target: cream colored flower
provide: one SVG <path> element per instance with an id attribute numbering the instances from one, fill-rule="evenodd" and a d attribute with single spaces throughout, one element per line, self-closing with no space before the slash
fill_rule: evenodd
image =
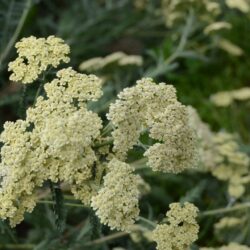
<path id="1" fill-rule="evenodd" d="M 31 83 L 37 79 L 41 73 L 47 69 L 50 65 L 55 68 L 62 62 L 66 63 L 70 60 L 68 56 L 70 49 L 68 45 L 64 43 L 63 39 L 53 36 L 49 36 L 47 39 L 43 38 L 37 38 L 33 36 L 21 39 L 15 46 L 17 49 L 18 56 L 17 59 L 9 63 L 9 67 L 8 70 L 13 72 L 10 77 L 10 80 L 26 84 Z"/>
<path id="2" fill-rule="evenodd" d="M 104 69 L 109 66 L 113 64 L 119 65 L 120 66 L 133 65 L 140 66 L 143 64 L 143 60 L 141 56 L 137 55 L 128 55 L 123 52 L 118 51 L 106 56 L 107 57 L 100 57 L 92 58 L 81 63 L 79 67 L 79 70 L 89 72 L 93 72 Z"/>
<path id="3" fill-rule="evenodd" d="M 249 12 L 250 8 L 250 4 L 248 0 L 226 0 L 226 3 L 229 8 L 232 8 L 237 9 L 245 13 Z"/>
<path id="4" fill-rule="evenodd" d="M 219 47 L 230 54 L 234 56 L 240 56 L 244 54 L 244 51 L 238 46 L 234 44 L 230 41 L 226 39 L 220 38 L 222 39 L 219 39 L 218 43 L 218 47 Z"/>
<path id="5" fill-rule="evenodd" d="M 209 24 L 206 28 L 205 26 L 204 32 L 205 34 L 209 34 L 209 33 L 223 29 L 231 29 L 232 27 L 232 25 L 230 23 L 226 22 L 215 22 L 211 24 Z"/>
<path id="6" fill-rule="evenodd" d="M 199 152 L 199 160 L 202 165 L 204 171 L 205 170 L 213 168 L 215 166 L 216 158 L 216 153 L 214 149 L 214 142 L 213 140 L 214 134 L 211 130 L 208 124 L 204 123 L 199 116 L 197 111 L 192 107 L 188 106 L 189 117 L 189 121 L 190 125 L 194 130 L 196 133 L 198 138 Z"/>
<path id="7" fill-rule="evenodd" d="M 215 151 L 219 157 L 217 157 L 217 161 L 215 167 L 211 169 L 213 175 L 220 180 L 224 181 L 228 181 L 229 186 L 228 187 L 228 191 L 231 196 L 237 198 L 241 197 L 245 191 L 245 184 L 250 182 L 249 168 L 250 160 L 247 154 L 241 152 L 238 144 L 234 136 L 230 134 L 221 132 L 214 136 L 214 147 Z"/>
<path id="8" fill-rule="evenodd" d="M 108 225 L 112 229 L 116 229 L 124 231 L 130 231 L 132 226 L 139 215 L 138 198 L 139 200 L 138 177 L 133 173 L 134 169 L 129 165 L 116 159 L 112 159 L 109 163 L 107 167 L 109 171 L 104 178 L 104 183 L 103 187 L 99 190 L 96 196 L 92 197 L 91 204 L 92 208 L 95 210 L 97 215 L 100 219 L 102 223 Z"/>
<path id="9" fill-rule="evenodd" d="M 50 180 L 54 182 L 64 181 L 70 184 L 72 189 L 73 194 L 87 204 L 89 204 L 92 195 L 96 194 L 100 181 L 97 177 L 97 175 L 93 176 L 93 168 L 98 159 L 93 148 L 93 143 L 100 135 L 100 131 L 102 127 L 102 122 L 98 115 L 87 109 L 87 100 L 96 100 L 102 94 L 100 81 L 97 77 L 80 74 L 69 68 L 61 70 L 57 74 L 58 78 L 49 83 L 45 83 L 46 98 L 38 97 L 36 104 L 28 109 L 25 121 L 19 120 L 15 122 L 7 122 L 1 135 L 1 140 L 4 144 L 1 150 L 1 155 L 0 174 L 3 178 L 0 190 L 0 201 L 2 205 L 0 208 L 0 217 L 4 219 L 9 219 L 12 227 L 23 220 L 23 215 L 26 211 L 31 212 L 36 203 L 34 195 L 36 188 L 41 186 L 45 180 Z"/>
<path id="10" fill-rule="evenodd" d="M 242 88 L 229 91 L 224 91 L 213 94 L 210 98 L 214 105 L 215 104 L 217 106 L 226 107 L 233 103 L 233 101 L 246 101 L 250 99 L 250 88 L 248 87 L 244 87 Z"/>
<path id="11" fill-rule="evenodd" d="M 157 244 L 157 250 L 179 250 L 188 249 L 191 244 L 198 239 L 199 226 L 196 221 L 198 210 L 193 204 L 186 202 L 183 206 L 178 203 L 174 203 L 170 204 L 170 210 L 166 213 L 167 219 L 167 223 L 161 224 L 156 226 L 156 227 L 152 233 L 152 238 Z"/>
<path id="12" fill-rule="evenodd" d="M 149 78 L 144 78 L 138 82 L 136 86 L 124 89 L 118 96 L 120 99 L 110 106 L 110 110 L 107 116 L 109 120 L 111 120 L 115 127 L 115 129 L 112 135 L 114 139 L 114 151 L 118 157 L 122 159 L 126 156 L 127 152 L 136 144 L 142 131 L 149 130 L 150 137 L 162 143 L 156 143 L 148 149 L 145 153 L 149 160 L 149 165 L 154 171 L 172 172 L 177 173 L 182 171 L 187 168 L 195 166 L 197 159 L 196 137 L 192 129 L 189 125 L 188 111 L 185 106 L 181 105 L 177 100 L 174 87 L 163 83 L 158 85 Z"/>
<path id="13" fill-rule="evenodd" d="M 232 217 L 225 217 L 221 219 L 214 225 L 214 227 L 216 230 L 220 230 L 230 228 L 241 225 L 242 223 L 243 221 L 244 223 L 244 218 Z"/>
<path id="14" fill-rule="evenodd" d="M 215 105 L 221 107 L 226 107 L 230 105 L 233 101 L 233 97 L 231 93 L 228 91 L 223 91 L 219 92 L 215 94 L 213 94 L 210 98 L 211 102 Z"/>

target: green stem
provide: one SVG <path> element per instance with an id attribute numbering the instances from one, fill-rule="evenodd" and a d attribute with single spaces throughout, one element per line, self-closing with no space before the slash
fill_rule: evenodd
<path id="1" fill-rule="evenodd" d="M 139 216 L 138 218 L 140 218 L 138 219 L 154 227 L 154 228 L 158 225 L 156 223 L 152 222 L 152 221 L 147 219 L 144 217 Z"/>
<path id="2" fill-rule="evenodd" d="M 40 94 L 43 87 L 43 83 L 42 81 L 39 85 L 39 86 L 36 92 L 33 105 L 35 105 L 37 99 Z"/>
<path id="3" fill-rule="evenodd" d="M 85 207 L 83 204 L 71 203 L 64 203 L 65 206 L 76 207 L 82 208 Z M 43 204 L 49 204 L 53 205 L 56 203 L 54 201 L 46 200 L 41 200 L 36 203 Z"/>
<path id="4" fill-rule="evenodd" d="M 65 226 L 65 222 L 66 216 L 64 206 L 64 199 L 62 191 L 60 187 L 60 183 L 52 183 L 50 180 L 50 186 L 53 202 L 54 200 L 53 208 L 55 215 L 55 221 L 57 228 L 59 232 L 63 232 Z"/>
<path id="5" fill-rule="evenodd" d="M 27 90 L 27 86 L 24 84 L 23 86 L 22 84 L 21 94 L 19 102 L 19 107 L 18 114 L 19 112 L 19 117 L 23 119 L 25 118 L 26 108 L 26 100 L 27 102 L 26 98 L 27 92 L 26 94 Z"/>
<path id="6" fill-rule="evenodd" d="M 111 122 L 109 122 L 103 129 L 102 133 L 100 134 L 103 136 L 107 134 L 113 130 L 113 126 Z"/>
<path id="7" fill-rule="evenodd" d="M 101 244 L 108 241 L 122 237 L 129 235 L 129 233 L 127 232 L 119 232 L 106 236 L 103 237 L 86 243 L 85 246 L 88 246 Z M 135 231 L 147 231 L 149 230 L 140 226 L 135 225 L 131 230 L 132 232 Z"/>
<path id="8" fill-rule="evenodd" d="M 24 10 L 19 22 L 14 33 L 9 42 L 7 46 L 3 52 L 0 57 L 0 67 L 5 59 L 9 53 L 20 33 L 25 21 L 28 14 L 31 6 L 32 0 L 28 0 L 27 3 L 25 10 Z"/>
<path id="9" fill-rule="evenodd" d="M 134 167 L 136 170 L 141 169 L 148 168 L 147 164 L 146 166 L 147 160 L 147 159 L 148 158 L 144 157 L 140 159 L 130 163 L 130 165 Z"/>
<path id="10" fill-rule="evenodd" d="M 204 216 L 210 216 L 220 214 L 227 213 L 239 210 L 246 209 L 250 208 L 250 202 L 246 202 L 238 205 L 236 205 L 232 207 L 221 208 L 207 211 L 201 212 L 199 216 L 203 217 Z"/>

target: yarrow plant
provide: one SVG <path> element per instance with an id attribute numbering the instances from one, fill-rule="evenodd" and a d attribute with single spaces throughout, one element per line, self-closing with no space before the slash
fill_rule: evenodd
<path id="1" fill-rule="evenodd" d="M 105 120 L 90 109 L 89 103 L 97 101 L 102 95 L 102 80 L 96 76 L 79 73 L 70 66 L 57 71 L 53 78 L 47 81 L 45 72 L 50 67 L 58 68 L 59 64 L 69 62 L 69 47 L 62 39 L 52 36 L 45 39 L 32 37 L 21 39 L 16 45 L 18 56 L 13 62 L 9 63 L 10 80 L 25 84 L 32 84 L 42 75 L 44 80 L 41 84 L 43 95 L 37 95 L 34 104 L 27 108 L 25 118 L 12 122 L 6 121 L 0 140 L 2 144 L 0 170 L 1 183 L 0 192 L 0 219 L 8 220 L 12 228 L 23 221 L 26 212 L 32 212 L 39 200 L 37 193 L 39 189 L 49 184 L 53 186 L 67 185 L 76 200 L 80 200 L 84 206 L 91 208 L 101 223 L 113 229 L 132 234 L 135 228 L 146 232 L 148 238 L 155 242 L 158 250 L 187 250 L 198 238 L 199 226 L 196 220 L 199 214 L 198 208 L 190 202 L 178 203 L 171 203 L 163 221 L 157 224 L 140 216 L 140 199 L 143 194 L 142 186 L 148 193 L 151 189 L 143 180 L 130 156 L 135 147 L 141 147 L 143 160 L 149 168 L 155 172 L 177 174 L 191 168 L 195 168 L 199 162 L 208 159 L 214 145 L 218 145 L 217 150 L 219 155 L 209 167 L 213 168 L 214 164 L 220 164 L 211 172 L 220 179 L 219 171 L 224 162 L 224 158 L 228 157 L 231 164 L 227 169 L 230 173 L 240 166 L 243 170 L 238 177 L 240 188 L 244 188 L 243 184 L 249 161 L 233 142 L 233 138 L 225 136 L 229 146 L 221 146 L 220 135 L 206 143 L 202 139 L 214 134 L 204 125 L 197 127 L 197 123 L 202 124 L 194 110 L 178 102 L 175 87 L 162 83 L 156 83 L 152 78 L 142 78 L 133 86 L 122 90 L 118 95 L 117 100 L 111 104 Z M 142 230 L 138 224 L 141 219 L 150 224 L 154 228 Z M 228 175 L 227 179 L 231 185 L 237 182 Z M 232 153 L 238 161 L 230 161 Z"/>

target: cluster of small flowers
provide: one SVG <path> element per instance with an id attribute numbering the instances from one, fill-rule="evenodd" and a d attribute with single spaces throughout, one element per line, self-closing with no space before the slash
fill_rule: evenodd
<path id="1" fill-rule="evenodd" d="M 140 181 L 140 176 L 133 174 L 134 169 L 129 165 L 116 159 L 112 159 L 107 166 L 108 172 L 104 178 L 104 183 L 103 187 L 99 190 L 97 195 L 92 198 L 91 206 L 96 210 L 96 214 L 100 219 L 103 224 L 107 224 L 112 229 L 116 229 L 124 231 L 129 231 L 131 226 L 134 224 L 135 220 L 139 215 L 139 203 L 138 205 L 139 193 L 138 184 Z"/>
<path id="2" fill-rule="evenodd" d="M 198 18 L 199 18 L 201 22 L 209 23 L 214 22 L 215 18 L 221 13 L 221 7 L 219 3 L 215 1 L 205 0 L 198 1 L 192 0 L 185 1 L 177 0 L 162 0 L 162 9 L 165 20 L 166 26 L 171 27 L 185 18 L 188 13 L 190 6 L 195 9 L 199 9 L 199 14 Z"/>
<path id="3" fill-rule="evenodd" d="M 250 11 L 250 2 L 247 0 L 226 0 L 226 4 L 229 8 L 236 9 L 240 10 L 241 12 L 246 13 Z"/>
<path id="4" fill-rule="evenodd" d="M 231 105 L 234 101 L 246 101 L 250 99 L 250 88 L 248 87 L 244 87 L 244 88 L 228 91 L 224 91 L 213 94 L 210 98 L 212 103 L 217 106 L 220 107 L 227 107 Z"/>
<path id="5" fill-rule="evenodd" d="M 202 169 L 210 169 L 214 167 L 215 165 L 216 153 L 214 149 L 214 145 L 213 138 L 214 134 L 211 130 L 208 124 L 204 123 L 199 116 L 199 115 L 196 110 L 192 106 L 188 106 L 189 117 L 189 121 L 190 125 L 196 132 L 198 138 L 199 150 L 199 158 L 200 164 L 202 167 Z"/>
<path id="6" fill-rule="evenodd" d="M 26 120 L 19 120 L 15 122 L 9 122 L 5 123 L 4 130 L 1 136 L 1 140 L 4 144 L 1 150 L 1 157 L 0 172 L 3 177 L 2 186 L 0 190 L 0 198 L 1 204 L 0 213 L 0 217 L 4 219 L 9 218 L 12 226 L 23 220 L 23 215 L 25 211 L 31 211 L 35 205 L 35 198 L 34 196 L 35 188 L 42 185 L 45 180 L 50 180 L 54 182 L 62 181 L 66 181 L 74 186 L 92 178 L 92 166 L 97 160 L 94 150 L 92 148 L 93 141 L 100 135 L 100 130 L 102 127 L 102 122 L 98 115 L 86 109 L 86 101 L 91 100 L 96 100 L 102 93 L 100 89 L 101 85 L 101 81 L 96 77 L 92 75 L 88 76 L 76 72 L 70 68 L 66 68 L 57 73 L 57 78 L 51 82 L 45 84 L 46 98 L 39 97 L 34 107 L 30 107 L 27 111 L 27 115 Z"/>
<path id="7" fill-rule="evenodd" d="M 49 36 L 47 39 L 43 38 L 37 38 L 32 36 L 27 38 L 24 38 L 20 41 L 16 43 L 15 47 L 17 48 L 18 56 L 14 61 L 9 63 L 9 68 L 8 70 L 13 72 L 10 77 L 10 80 L 26 84 L 31 83 L 38 78 L 41 73 L 47 69 L 50 65 L 56 68 L 60 63 L 62 61 L 66 63 L 70 60 L 68 56 L 70 49 L 68 45 L 64 43 L 63 39 L 53 36 Z"/>
<path id="8" fill-rule="evenodd" d="M 198 212 L 198 208 L 190 203 L 186 202 L 182 205 L 179 203 L 174 203 L 170 204 L 170 210 L 166 213 L 167 219 L 167 223 L 157 225 L 152 234 L 152 238 L 157 244 L 157 250 L 179 250 L 188 249 L 191 244 L 198 239 L 199 226 L 196 221 L 196 219 Z"/>
<path id="9" fill-rule="evenodd" d="M 240 47 L 228 40 L 222 37 L 218 36 L 219 31 L 232 28 L 232 25 L 226 20 L 220 20 L 226 5 L 230 9 L 237 9 L 244 13 L 249 12 L 250 8 L 250 3 L 246 0 L 225 0 L 225 2 L 221 1 L 209 0 L 188 0 L 184 1 L 178 0 L 161 0 L 161 7 L 162 5 L 161 11 L 163 15 L 165 23 L 168 28 L 172 28 L 175 26 L 181 24 L 182 26 L 186 19 L 186 16 L 190 13 L 194 13 L 195 18 L 199 20 L 199 24 L 203 27 L 203 31 L 204 35 L 213 40 L 213 42 L 217 47 L 234 56 L 241 56 L 244 52 Z M 215 40 L 215 34 L 217 35 Z"/>
<path id="10" fill-rule="evenodd" d="M 220 180 L 224 181 L 228 181 L 229 184 L 228 191 L 231 196 L 237 198 L 241 197 L 245 191 L 245 184 L 250 183 L 249 166 L 250 160 L 247 154 L 240 151 L 239 146 L 234 136 L 230 134 L 221 132 L 216 134 L 214 141 L 215 149 L 218 155 L 216 165 L 213 169 L 211 169 L 213 175 Z"/>
<path id="11" fill-rule="evenodd" d="M 116 64 L 120 66 L 133 65 L 141 66 L 143 62 L 142 57 L 138 55 L 128 55 L 123 52 L 115 52 L 105 57 L 98 57 L 92 58 L 81 63 L 78 70 L 88 72 L 93 72 L 101 70 L 113 64 Z"/>
<path id="12" fill-rule="evenodd" d="M 182 171 L 187 168 L 194 167 L 197 160 L 197 156 L 196 137 L 194 132 L 189 125 L 188 109 L 178 102 L 176 96 L 176 92 L 173 86 L 162 83 L 158 85 L 150 78 L 144 78 L 138 82 L 136 86 L 130 88 L 126 88 L 118 95 L 119 99 L 115 103 L 110 105 L 110 110 L 107 116 L 116 128 L 112 134 L 114 141 L 114 151 L 117 157 L 121 159 L 125 158 L 128 151 L 138 142 L 141 133 L 149 128 L 149 136 L 159 142 L 148 148 L 144 155 L 148 157 L 149 166 L 155 171 L 170 172 L 177 173 Z"/>
<path id="13" fill-rule="evenodd" d="M 106 146 L 97 148 L 95 143 L 104 141 L 108 138 L 101 136 L 102 122 L 98 115 L 87 108 L 87 101 L 95 101 L 102 96 L 101 80 L 93 75 L 87 75 L 78 73 L 69 67 L 58 71 L 55 79 L 44 85 L 45 96 L 38 97 L 35 104 L 27 110 L 26 119 L 5 123 L 3 132 L 0 137 L 2 144 L 0 170 L 1 183 L 0 192 L 0 218 L 9 220 L 12 227 L 22 221 L 26 211 L 31 212 L 36 204 L 36 188 L 41 187 L 46 180 L 68 183 L 74 196 L 94 209 L 101 222 L 113 228 L 129 231 L 139 215 L 139 206 L 140 188 L 149 189 L 140 176 L 134 174 L 134 169 L 126 163 L 119 160 L 125 158 L 128 150 L 136 144 L 142 130 L 149 129 L 149 134 L 151 138 L 158 141 L 145 152 L 150 164 L 154 170 L 177 173 L 196 164 L 197 152 L 195 135 L 189 124 L 188 110 L 177 101 L 174 87 L 163 83 L 157 84 L 151 79 L 145 78 L 137 82 L 137 86 L 125 89 L 119 96 L 119 100 L 115 104 L 111 105 L 108 117 L 113 123 L 115 127 L 113 134 L 115 156 Z M 30 67 L 35 67 L 34 75 L 28 75 L 27 67 L 16 69 L 11 62 L 10 67 L 14 73 L 10 76 L 25 83 L 34 81 L 50 64 L 55 67 L 62 61 L 68 61 L 66 55 L 69 51 L 61 39 L 52 37 L 46 39 L 30 37 L 22 40 L 17 45 L 19 56 L 22 60 L 27 59 Z M 169 211 L 167 215 L 171 223 L 171 230 L 180 227 L 171 219 L 177 208 L 173 203 L 173 212 Z M 180 211 L 193 210 L 191 204 L 187 204 Z M 191 220 L 184 224 L 195 230 Z"/>
<path id="14" fill-rule="evenodd" d="M 245 185 L 250 182 L 249 168 L 250 162 L 249 156 L 245 153 L 240 151 L 240 147 L 235 136 L 231 134 L 224 132 L 213 133 L 208 126 L 201 121 L 197 113 L 193 108 L 189 108 L 190 116 L 190 125 L 197 131 L 199 140 L 200 148 L 200 157 L 202 165 L 204 165 L 204 169 L 210 171 L 218 179 L 224 181 L 228 181 L 229 184 L 228 189 L 230 196 L 237 198 L 241 197 L 245 191 Z"/>
<path id="15" fill-rule="evenodd" d="M 214 226 L 214 227 L 216 231 L 220 231 L 224 229 L 233 228 L 239 226 L 241 226 L 243 222 L 244 222 L 246 218 L 242 217 L 241 218 L 237 217 L 224 217 L 220 219 Z"/>

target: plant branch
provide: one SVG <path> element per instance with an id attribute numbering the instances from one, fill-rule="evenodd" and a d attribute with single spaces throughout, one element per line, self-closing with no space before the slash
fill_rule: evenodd
<path id="1" fill-rule="evenodd" d="M 201 212 L 199 216 L 203 217 L 204 216 L 210 216 L 220 214 L 227 213 L 239 210 L 246 209 L 250 208 L 250 202 L 247 202 L 240 204 L 230 207 L 215 209 L 202 212 Z"/>

